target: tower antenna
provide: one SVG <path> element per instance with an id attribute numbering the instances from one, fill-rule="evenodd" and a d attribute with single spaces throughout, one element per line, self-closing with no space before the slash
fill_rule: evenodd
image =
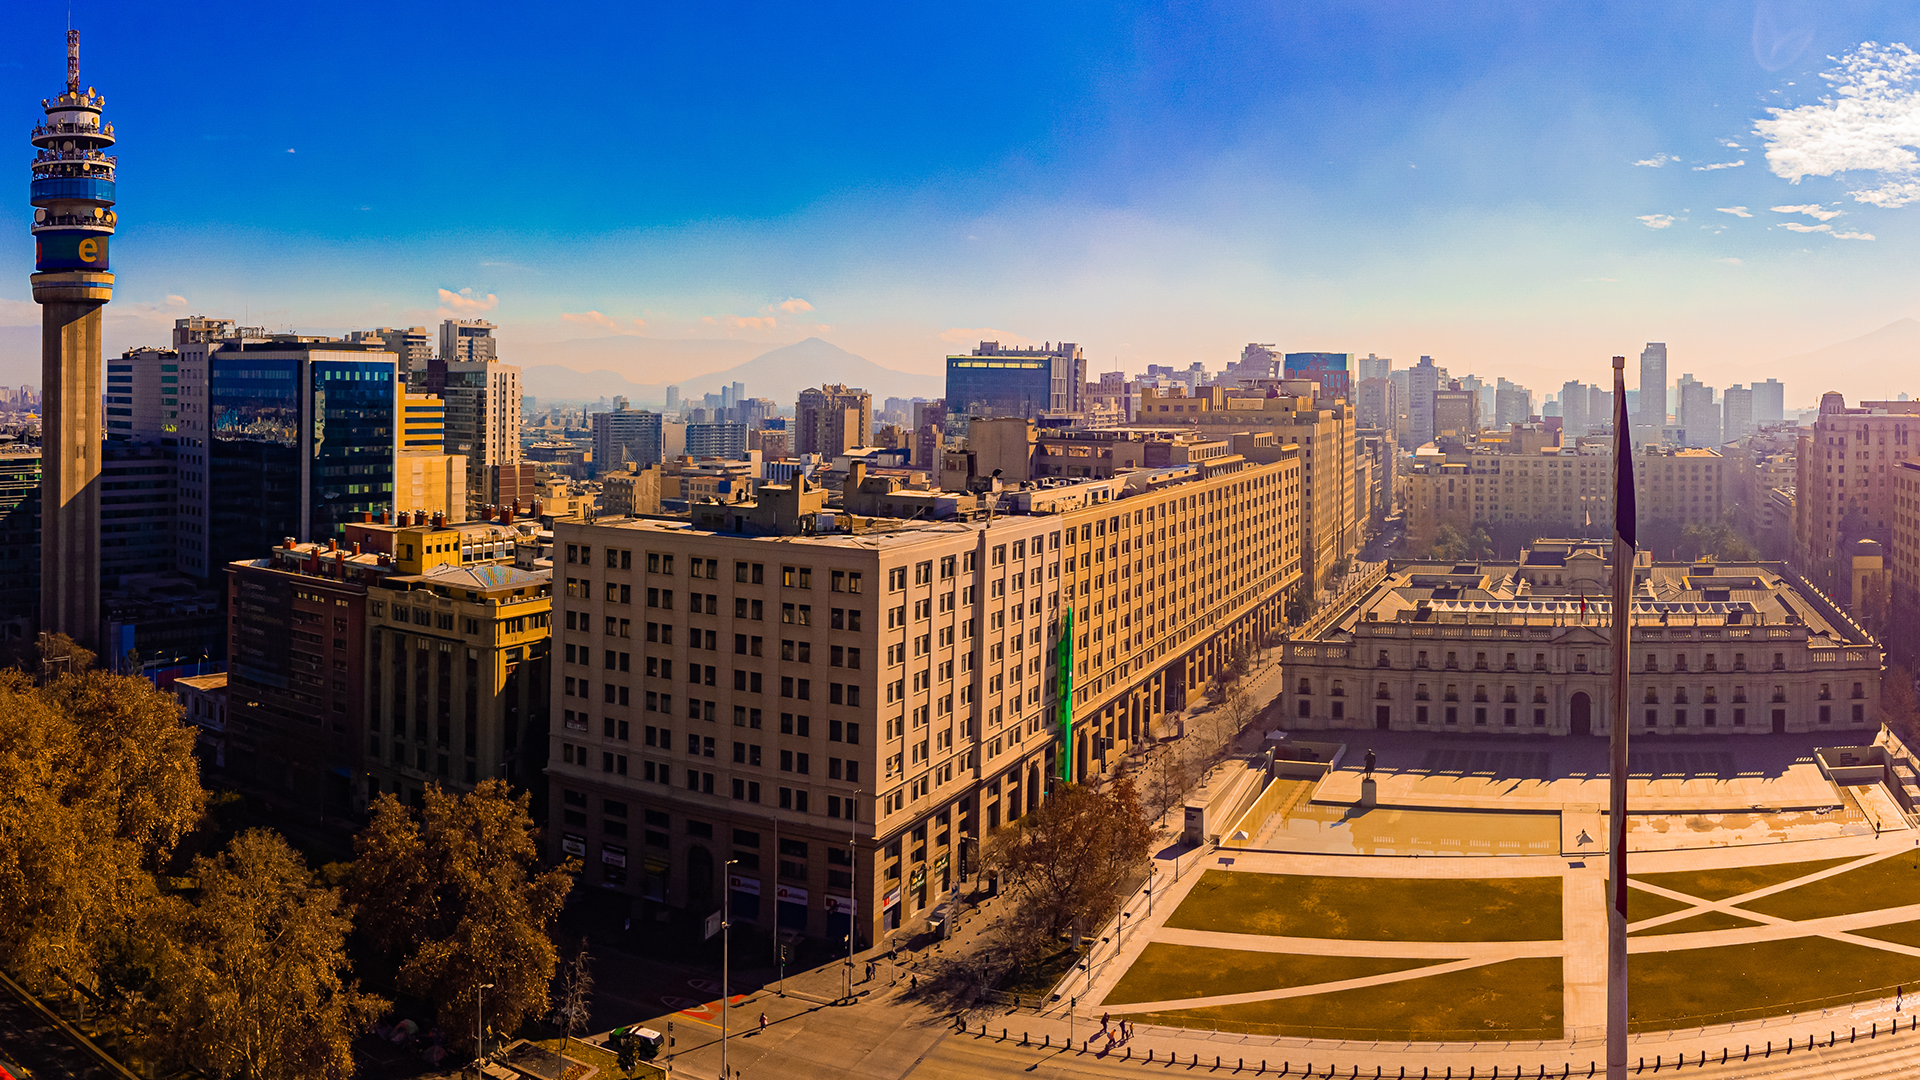
<path id="1" fill-rule="evenodd" d="M 79 89 L 79 31 L 70 28 L 67 32 L 67 90 L 69 94 L 77 94 Z"/>

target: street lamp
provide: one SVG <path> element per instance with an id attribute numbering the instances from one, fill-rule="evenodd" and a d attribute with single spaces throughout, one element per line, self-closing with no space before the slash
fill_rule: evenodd
<path id="1" fill-rule="evenodd" d="M 728 1065 L 728 1027 L 730 1000 L 730 914 L 731 866 L 738 864 L 738 859 L 730 859 L 725 862 L 724 872 L 726 880 L 726 887 L 723 893 L 723 911 L 721 927 L 723 938 L 723 983 L 721 1023 L 722 1038 L 721 1043 L 722 1067 L 721 1074 L 723 1078 L 729 1076 Z"/>
<path id="2" fill-rule="evenodd" d="M 484 1035 L 483 1004 L 484 990 L 494 988 L 495 984 L 482 984 L 477 988 L 476 999 L 476 1033 L 477 1039 L 476 1062 L 476 1071 L 484 1075 Z"/>

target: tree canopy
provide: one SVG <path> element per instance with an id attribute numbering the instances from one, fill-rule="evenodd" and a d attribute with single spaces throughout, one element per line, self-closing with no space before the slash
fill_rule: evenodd
<path id="1" fill-rule="evenodd" d="M 1086 930 L 1099 925 L 1113 914 L 1129 875 L 1145 863 L 1155 832 L 1135 794 L 1131 779 L 1121 778 L 1101 793 L 1082 783 L 1057 789 L 1033 812 L 997 832 L 990 855 L 1026 914 L 1044 934 L 1057 935 L 1077 924 Z"/>
<path id="2" fill-rule="evenodd" d="M 395 961 L 399 988 L 430 1000 L 449 1039 L 465 1049 L 473 1048 L 476 1007 L 483 1004 L 488 1029 L 513 1030 L 527 1017 L 545 1013 L 558 957 L 550 933 L 578 866 L 572 862 L 540 872 L 538 839 L 525 792 L 516 796 L 504 781 L 489 778 L 467 795 L 454 795 L 430 786 L 418 814 L 388 793 L 372 804 L 370 825 L 356 838 L 357 855 L 350 890 L 367 941 Z M 494 984 L 479 1000 L 479 985 Z"/>

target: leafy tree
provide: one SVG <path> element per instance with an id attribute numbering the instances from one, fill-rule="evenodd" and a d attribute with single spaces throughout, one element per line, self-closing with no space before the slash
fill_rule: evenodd
<path id="1" fill-rule="evenodd" d="M 156 896 L 153 876 L 200 817 L 205 798 L 193 753 L 195 730 L 182 722 L 176 700 L 144 680 L 89 670 L 37 685 L 22 671 L 0 671 L 0 825 L 0 964 L 36 984 L 58 972 L 86 992 L 101 993 L 103 975 L 119 963 L 115 951 L 134 947 L 138 917 Z"/>
<path id="2" fill-rule="evenodd" d="M 1920 703 L 1916 702 L 1912 671 L 1904 665 L 1891 662 L 1883 672 L 1880 687 L 1880 717 L 1910 749 L 1920 748 Z"/>
<path id="3" fill-rule="evenodd" d="M 1081 783 L 1056 789 L 1037 810 L 998 831 L 990 853 L 1011 891 L 1019 898 L 1022 911 L 1040 931 L 1052 939 L 1074 925 L 1098 925 L 1112 915 L 1129 874 L 1146 860 L 1155 831 L 1139 804 L 1130 779 L 1122 778 L 1100 793 Z"/>
<path id="4" fill-rule="evenodd" d="M 1456 561 L 1466 556 L 1469 549 L 1467 540 L 1456 527 L 1450 524 L 1444 524 L 1437 530 L 1431 549 L 1431 557 L 1443 561 Z"/>
<path id="5" fill-rule="evenodd" d="M 174 899 L 155 916 L 166 923 L 176 944 L 158 982 L 152 1023 L 146 1031 L 148 1046 L 216 1077 L 273 1080 L 350 1077 L 355 1069 L 350 1043 L 360 1030 L 391 1006 L 385 1000 L 361 992 L 352 980 L 344 943 L 351 926 L 338 891 L 316 885 L 303 859 L 277 833 L 252 829 L 236 837 L 224 854 L 194 860 L 200 895 L 192 906 Z"/>
<path id="6" fill-rule="evenodd" d="M 350 891 L 367 941 L 397 964 L 399 988 L 432 1001 L 441 1026 L 460 1048 L 472 1049 L 477 1005 L 485 1005 L 487 1028 L 513 1030 L 527 1018 L 544 1014 L 559 955 L 549 934 L 579 865 L 572 861 L 539 873 L 539 845 L 525 793 L 515 796 L 504 781 L 489 778 L 463 797 L 430 786 L 418 816 L 388 793 L 372 804 L 370 825 L 356 838 L 357 857 Z M 495 984 L 478 1002 L 478 986 Z"/>

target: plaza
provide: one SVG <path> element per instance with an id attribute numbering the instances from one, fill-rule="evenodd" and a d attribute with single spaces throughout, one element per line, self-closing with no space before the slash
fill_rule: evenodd
<path id="1" fill-rule="evenodd" d="M 1265 820 L 1223 825 L 1219 845 L 1169 853 L 1155 879 L 1150 909 L 1139 897 L 1084 983 L 1068 980 L 1069 1005 L 1147 1025 L 1280 1037 L 1470 1043 L 1492 1039 L 1588 1042 L 1604 1035 L 1607 839 L 1603 741 L 1460 740 L 1442 735 L 1369 733 L 1378 762 L 1371 778 L 1352 765 L 1364 750 L 1350 746 L 1305 800 Z M 1825 748 L 1817 735 L 1733 742 L 1647 739 L 1635 750 L 1629 792 L 1629 971 L 1633 1029 L 1642 1032 L 1703 1028 L 1889 999 L 1920 981 L 1920 851 L 1904 804 L 1905 748 L 1885 734 L 1870 748 Z"/>

